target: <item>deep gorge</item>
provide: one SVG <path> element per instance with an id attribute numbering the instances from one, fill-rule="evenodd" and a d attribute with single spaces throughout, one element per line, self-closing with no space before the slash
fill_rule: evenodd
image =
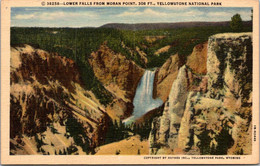
<path id="1" fill-rule="evenodd" d="M 160 34 L 160 30 L 156 31 L 158 36 L 149 36 L 150 31 L 144 32 L 136 32 L 140 43 L 133 47 L 129 38 L 133 32 L 107 29 L 86 29 L 76 29 L 79 35 L 84 36 L 86 32 L 96 33 L 101 36 L 97 41 L 86 42 L 84 37 L 78 37 L 78 42 L 74 45 L 68 41 L 63 45 L 54 44 L 65 42 L 60 38 L 50 38 L 51 41 L 40 43 L 35 37 L 28 42 L 30 35 L 52 34 L 52 30 L 58 31 L 57 36 L 67 34 L 76 30 L 68 29 L 30 29 L 29 37 L 24 37 L 26 29 L 12 28 L 11 66 L 11 126 L 20 126 L 11 130 L 10 144 L 12 154 L 105 154 L 106 148 L 111 149 L 111 155 L 128 153 L 122 148 L 131 144 L 129 154 L 250 154 L 251 144 L 250 140 L 252 101 L 252 40 L 251 33 L 220 33 L 216 35 L 212 35 L 206 31 L 201 38 L 197 39 L 193 36 L 180 40 L 173 37 L 168 38 Z M 184 34 L 192 31 L 192 29 L 172 30 Z M 115 34 L 113 38 L 104 38 L 106 33 Z M 124 120 L 137 121 L 132 124 L 123 124 Z M 216 29 L 214 33 L 228 31 L 228 29 Z M 224 149 L 219 149 L 219 144 L 225 145 Z M 154 72 L 146 69 L 157 67 Z M 78 130 L 67 125 L 77 126 Z M 203 32 L 199 27 L 197 33 Z M 75 54 L 72 50 L 78 48 Z M 222 142 L 231 142 L 228 145 Z M 112 149 L 116 146 L 120 149 Z M 118 40 L 118 36 L 123 40 Z"/>

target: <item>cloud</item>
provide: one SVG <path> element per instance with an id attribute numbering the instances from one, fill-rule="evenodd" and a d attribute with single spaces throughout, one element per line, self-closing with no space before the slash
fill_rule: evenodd
<path id="1" fill-rule="evenodd" d="M 251 16 L 251 13 L 250 12 L 242 11 L 231 11 L 233 10 L 226 12 L 209 12 L 207 15 L 207 16 L 215 18 L 214 17 L 220 18 L 218 17 L 225 18 L 230 18 L 230 20 L 232 16 L 238 13 L 239 14 L 240 14 L 242 19 L 245 20 L 250 20 Z"/>
<path id="2" fill-rule="evenodd" d="M 35 17 L 35 15 L 33 14 L 19 14 L 14 17 L 16 19 L 31 19 Z"/>
<path id="3" fill-rule="evenodd" d="M 34 8 L 26 8 L 23 10 L 28 11 L 36 11 L 45 10 L 43 9 L 36 8 L 38 9 Z"/>
<path id="4" fill-rule="evenodd" d="M 169 7 L 160 7 L 161 10 L 167 12 L 174 12 L 172 11 L 177 12 L 181 12 L 193 10 L 189 7 L 173 7 L 175 8 L 171 7 L 167 6 Z"/>
<path id="5" fill-rule="evenodd" d="M 172 10 L 168 9 L 160 11 L 156 11 L 151 9 L 146 9 L 143 11 L 138 11 L 134 12 L 130 11 L 126 11 L 122 13 L 117 15 L 117 17 L 137 17 L 137 15 L 140 19 L 140 17 L 147 18 L 147 17 L 152 18 L 165 18 L 182 17 L 192 17 L 204 15 L 205 13 L 201 11 L 197 10 L 187 10 L 187 12 L 185 8 L 184 8 L 177 10 Z M 165 11 L 167 12 L 164 12 Z"/>
<path id="6" fill-rule="evenodd" d="M 226 12 L 209 12 L 207 15 L 211 17 L 228 17 L 232 15 L 232 13 Z"/>
<path id="7" fill-rule="evenodd" d="M 128 11 L 124 12 L 116 16 L 119 17 L 126 17 L 133 16 L 131 17 L 136 16 L 146 16 L 157 17 L 159 16 L 160 17 L 169 15 L 167 13 L 155 11 L 151 9 L 146 9 L 143 11 L 136 12 Z"/>
<path id="8" fill-rule="evenodd" d="M 35 12 L 31 14 L 19 14 L 14 16 L 14 19 L 21 20 L 35 19 L 36 20 L 55 20 L 57 19 L 70 20 L 82 18 L 91 18 L 98 17 L 98 15 L 92 12 L 67 12 L 59 11 L 57 12 L 46 12 L 38 13 L 40 12 Z"/>
<path id="9" fill-rule="evenodd" d="M 133 11 L 134 12 L 138 10 L 139 9 L 133 7 L 129 9 L 129 11 Z"/>
<path id="10" fill-rule="evenodd" d="M 190 10 L 192 11 L 183 12 L 185 13 L 180 13 L 181 16 L 191 17 L 204 15 L 207 14 L 203 12 L 198 10 Z"/>

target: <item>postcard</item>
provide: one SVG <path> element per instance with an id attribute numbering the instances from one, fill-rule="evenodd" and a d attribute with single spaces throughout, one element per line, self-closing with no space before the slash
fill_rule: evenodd
<path id="1" fill-rule="evenodd" d="M 1 7 L 1 164 L 8 164 L 255 164 L 259 163 L 259 0 L 214 0 L 207 1 L 185 0 L 155 0 L 151 1 L 123 0 L 118 1 L 98 0 L 2 0 Z"/>

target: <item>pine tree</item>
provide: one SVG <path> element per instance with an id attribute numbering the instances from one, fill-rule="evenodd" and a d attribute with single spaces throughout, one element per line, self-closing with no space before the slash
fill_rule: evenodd
<path id="1" fill-rule="evenodd" d="M 116 155 L 119 155 L 120 154 L 120 150 L 116 150 Z"/>
<path id="2" fill-rule="evenodd" d="M 242 20 L 240 14 L 235 14 L 231 19 L 230 26 L 233 31 L 236 32 L 241 30 L 243 26 Z"/>
<path id="3" fill-rule="evenodd" d="M 65 147 L 63 150 L 63 155 L 66 155 L 67 154 L 65 150 Z"/>

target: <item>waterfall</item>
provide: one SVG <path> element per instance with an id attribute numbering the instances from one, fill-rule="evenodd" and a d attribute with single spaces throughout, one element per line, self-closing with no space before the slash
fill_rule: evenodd
<path id="1" fill-rule="evenodd" d="M 125 123 L 128 123 L 133 121 L 139 118 L 146 113 L 153 109 L 158 107 L 163 104 L 163 101 L 159 99 L 153 99 L 153 85 L 155 73 L 155 71 L 152 71 L 146 70 L 140 81 L 136 90 L 136 91 L 133 102 L 134 108 L 133 115 L 130 117 L 124 120 Z"/>

